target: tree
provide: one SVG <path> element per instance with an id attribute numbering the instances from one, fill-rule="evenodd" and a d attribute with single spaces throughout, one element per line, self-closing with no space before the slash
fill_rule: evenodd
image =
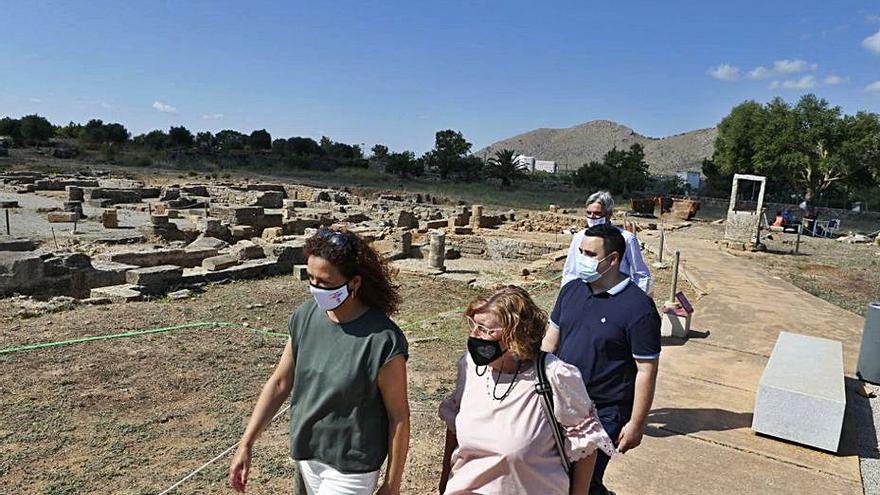
<path id="1" fill-rule="evenodd" d="M 371 148 L 372 154 L 372 159 L 382 160 L 388 157 L 389 153 L 389 149 L 387 146 L 380 144 L 376 144 Z"/>
<path id="2" fill-rule="evenodd" d="M 877 172 L 880 160 L 880 121 L 876 114 L 863 113 L 855 116 L 843 116 L 841 109 L 809 93 L 803 96 L 795 105 L 790 105 L 779 97 L 764 105 L 749 101 L 739 105 L 720 123 L 715 152 L 708 171 L 716 176 L 731 176 L 735 173 L 756 173 L 768 176 L 768 182 L 786 186 L 799 193 L 809 205 L 814 205 L 821 195 L 836 187 L 848 189 L 859 187 L 874 187 L 878 184 Z"/>
<path id="3" fill-rule="evenodd" d="M 287 149 L 289 153 L 300 156 L 320 155 L 322 152 L 321 146 L 313 139 L 305 137 L 292 137 L 287 140 Z"/>
<path id="4" fill-rule="evenodd" d="M 20 119 L 13 119 L 9 117 L 6 117 L 0 120 L 0 136 L 7 136 L 11 138 L 14 143 L 19 144 L 21 143 L 22 139 L 20 124 Z"/>
<path id="5" fill-rule="evenodd" d="M 201 149 L 206 150 L 210 150 L 217 146 L 217 140 L 211 132 L 206 131 L 202 132 L 198 132 L 195 138 L 195 144 Z"/>
<path id="6" fill-rule="evenodd" d="M 272 141 L 270 133 L 263 129 L 261 130 L 256 130 L 251 133 L 248 139 L 248 144 L 252 150 L 266 150 L 272 148 Z"/>
<path id="7" fill-rule="evenodd" d="M 222 130 L 216 134 L 217 145 L 222 151 L 235 150 L 239 150 L 243 149 L 247 140 L 247 136 L 235 130 Z"/>
<path id="8" fill-rule="evenodd" d="M 424 156 L 425 164 L 430 168 L 438 173 L 443 180 L 455 174 L 461 178 L 465 176 L 469 177 L 473 175 L 474 160 L 466 161 L 465 158 L 470 151 L 472 145 L 465 140 L 461 132 L 449 129 L 438 131 L 435 135 L 435 147 Z"/>
<path id="9" fill-rule="evenodd" d="M 527 176 L 527 167 L 521 163 L 515 151 L 506 148 L 496 151 L 493 157 L 489 159 L 486 165 L 486 175 L 489 177 L 500 179 L 503 187 L 509 186 L 516 180 Z"/>
<path id="10" fill-rule="evenodd" d="M 28 144 L 38 144 L 48 142 L 52 135 L 53 131 L 53 125 L 45 118 L 34 114 L 25 116 L 20 119 L 20 132 L 22 141 Z"/>
<path id="11" fill-rule="evenodd" d="M 577 187 L 587 189 L 608 189 L 615 193 L 625 193 L 644 189 L 649 179 L 648 166 L 644 159 L 644 151 L 642 146 L 637 143 L 632 145 L 628 151 L 613 149 L 606 153 L 602 162 L 594 161 L 584 165 L 572 175 L 572 182 Z"/>
<path id="12" fill-rule="evenodd" d="M 106 142 L 114 144 L 123 144 L 127 142 L 130 136 L 130 134 L 126 128 L 122 124 L 116 123 L 104 125 L 105 136 Z"/>
<path id="13" fill-rule="evenodd" d="M 194 136 L 189 130 L 182 126 L 176 127 L 172 126 L 169 130 L 168 137 L 168 142 L 170 147 L 178 148 L 179 147 L 190 147 L 194 144 L 195 140 Z"/>
<path id="14" fill-rule="evenodd" d="M 53 134 L 56 137 L 62 139 L 78 139 L 83 128 L 83 126 L 72 121 L 71 121 L 65 126 L 58 126 L 54 127 Z"/>
<path id="15" fill-rule="evenodd" d="M 410 151 L 395 153 L 390 153 L 383 158 L 386 162 L 386 172 L 402 177 L 419 176 L 424 175 L 424 164 L 421 159 L 416 159 L 414 153 Z M 375 148 L 374 155 L 375 157 Z"/>
<path id="16" fill-rule="evenodd" d="M 133 139 L 134 144 L 140 146 L 157 150 L 161 150 L 168 147 L 169 143 L 169 137 L 164 131 L 158 130 L 154 130 L 146 134 L 139 135 Z"/>

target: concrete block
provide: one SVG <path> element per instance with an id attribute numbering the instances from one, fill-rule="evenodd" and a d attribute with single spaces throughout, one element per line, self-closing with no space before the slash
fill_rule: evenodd
<path id="1" fill-rule="evenodd" d="M 781 332 L 759 383 L 752 426 L 753 430 L 759 433 L 833 452 L 838 450 L 846 405 L 841 342 L 786 332 Z"/>
<path id="2" fill-rule="evenodd" d="M 239 261 L 238 257 L 231 255 L 220 255 L 213 257 L 207 258 L 202 261 L 202 267 L 209 271 L 213 271 L 222 270 L 237 265 Z"/>
<path id="3" fill-rule="evenodd" d="M 661 337 L 673 337 L 686 338 L 690 329 L 691 321 L 691 316 L 683 316 L 661 312 Z"/>
<path id="4" fill-rule="evenodd" d="M 160 266 L 147 267 L 126 271 L 126 282 L 130 284 L 141 286 L 166 286 L 177 282 L 181 277 L 183 272 L 183 268 L 175 265 L 158 265 Z"/>
<path id="5" fill-rule="evenodd" d="M 68 212 L 49 212 L 47 218 L 49 223 L 71 223 L 77 221 L 79 218 L 79 214 L 76 212 Z"/>

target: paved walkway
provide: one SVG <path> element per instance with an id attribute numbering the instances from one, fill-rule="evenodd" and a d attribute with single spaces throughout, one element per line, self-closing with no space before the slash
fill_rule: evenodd
<path id="1" fill-rule="evenodd" d="M 854 376 L 864 319 L 817 298 L 766 272 L 758 264 L 722 251 L 712 242 L 688 238 L 672 233 L 666 239 L 668 249 L 679 250 L 689 275 L 709 293 L 696 302 L 692 331 L 707 332 L 709 336 L 663 346 L 656 398 L 645 439 L 639 448 L 613 461 L 606 475 L 607 485 L 619 494 L 793 493 L 862 494 L 862 488 L 855 428 L 849 411 L 839 455 L 835 455 L 754 434 L 750 428 L 757 385 L 780 330 L 840 340 L 843 344 L 846 376 Z M 655 245 L 658 239 L 646 236 L 642 240 Z M 848 394 L 856 382 L 847 379 Z"/>

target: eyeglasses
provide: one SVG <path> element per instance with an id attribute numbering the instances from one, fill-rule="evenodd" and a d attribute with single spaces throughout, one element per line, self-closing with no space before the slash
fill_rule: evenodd
<path id="1" fill-rule="evenodd" d="M 342 232 L 333 230 L 328 228 L 322 227 L 316 232 L 319 237 L 328 239 L 329 243 L 337 247 L 343 248 L 349 245 L 350 241 L 346 235 Z"/>
<path id="2" fill-rule="evenodd" d="M 468 329 L 471 334 L 476 334 L 483 337 L 496 338 L 500 336 L 503 331 L 503 328 L 489 328 L 476 322 L 472 317 L 466 316 L 465 318 Z"/>

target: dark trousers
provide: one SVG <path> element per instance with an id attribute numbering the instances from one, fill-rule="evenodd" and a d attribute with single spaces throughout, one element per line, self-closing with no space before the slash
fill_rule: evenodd
<path id="1" fill-rule="evenodd" d="M 629 419 L 630 415 L 628 411 L 621 410 L 619 406 L 597 408 L 598 415 L 603 427 L 616 446 L 618 437 L 622 428 Z M 607 490 L 604 486 L 603 481 L 604 474 L 610 459 L 609 456 L 599 449 L 590 486 L 590 495 L 603 495 L 607 493 Z"/>

